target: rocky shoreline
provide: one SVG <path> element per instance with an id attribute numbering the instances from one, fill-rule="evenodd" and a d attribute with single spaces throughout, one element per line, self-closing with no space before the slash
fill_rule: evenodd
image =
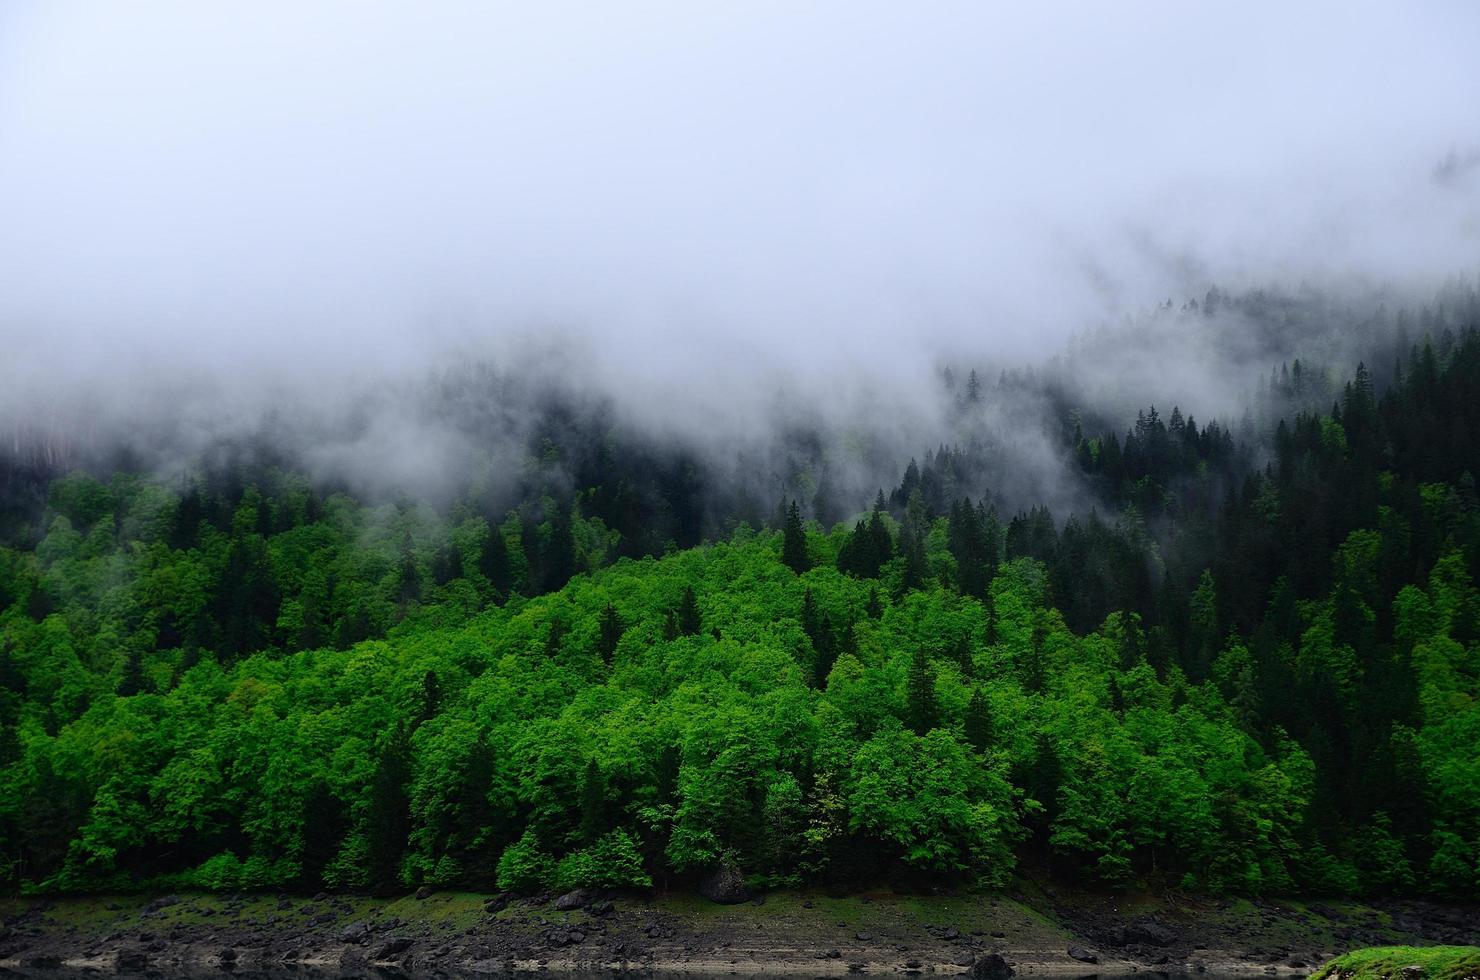
<path id="1" fill-rule="evenodd" d="M 106 896 L 10 900 L 0 904 L 0 967 L 25 972 L 72 969 L 159 973 L 225 969 L 249 973 L 308 968 L 355 976 L 378 970 L 456 975 L 548 970 L 799 975 L 969 973 L 979 980 L 1001 980 L 1012 973 L 1052 975 L 1135 972 L 1306 975 L 1331 956 L 1362 945 L 1474 943 L 1480 938 L 1480 912 L 1467 908 L 1412 902 L 1394 904 L 1237 902 L 1162 896 L 1058 895 L 1049 890 L 1015 895 L 915 896 L 875 892 L 846 897 L 783 893 L 725 906 L 688 894 L 641 896 L 580 892 L 531 898 L 423 891 L 411 896 L 380 898 L 346 895 L 230 895 Z"/>

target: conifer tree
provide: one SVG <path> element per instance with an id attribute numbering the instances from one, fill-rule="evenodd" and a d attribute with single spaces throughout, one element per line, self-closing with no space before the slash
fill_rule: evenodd
<path id="1" fill-rule="evenodd" d="M 121 679 L 116 693 L 122 697 L 132 696 L 142 692 L 145 685 L 145 679 L 142 666 L 142 654 L 136 649 L 131 649 L 125 654 Z"/>
<path id="2" fill-rule="evenodd" d="M 918 735 L 924 735 L 939 724 L 939 714 L 935 686 L 935 677 L 923 649 L 917 649 L 913 656 L 907 678 L 907 690 L 906 719 L 908 726 Z"/>
<path id="3" fill-rule="evenodd" d="M 806 540 L 797 504 L 793 499 L 787 510 L 783 535 L 782 561 L 798 575 L 807 571 L 810 565 L 807 553 Z"/>
<path id="4" fill-rule="evenodd" d="M 686 586 L 682 596 L 677 616 L 677 625 L 680 634 L 684 636 L 696 636 L 702 631 L 702 618 L 698 607 L 695 593 L 692 586 Z"/>
<path id="5" fill-rule="evenodd" d="M 615 652 L 625 628 L 621 618 L 612 604 L 608 602 L 600 617 L 597 650 L 602 660 L 609 666 L 613 661 Z"/>
<path id="6" fill-rule="evenodd" d="M 993 721 L 988 703 L 981 689 L 975 688 L 969 701 L 964 721 L 964 734 L 967 742 L 980 753 L 989 748 L 994 738 Z"/>
<path id="7" fill-rule="evenodd" d="M 601 770 L 595 758 L 589 759 L 583 775 L 581 790 L 581 815 L 579 833 L 582 843 L 590 845 L 600 838 L 605 829 L 605 784 Z"/>
<path id="8" fill-rule="evenodd" d="M 491 526 L 480 550 L 478 565 L 479 571 L 488 581 L 496 598 L 501 599 L 507 596 L 510 589 L 512 579 L 506 542 L 500 529 L 496 526 Z"/>
<path id="9" fill-rule="evenodd" d="M 398 724 L 382 749 L 371 782 L 366 817 L 365 833 L 368 853 L 374 862 L 368 871 L 369 883 L 379 891 L 398 886 L 400 867 L 410 829 L 410 803 L 407 791 L 411 776 L 410 740 L 404 726 Z"/>

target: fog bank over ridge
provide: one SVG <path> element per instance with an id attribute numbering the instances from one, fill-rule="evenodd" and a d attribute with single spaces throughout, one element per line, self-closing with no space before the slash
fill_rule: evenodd
<path id="1" fill-rule="evenodd" d="M 163 418 L 189 441 L 256 424 L 265 415 L 335 418 L 366 404 L 395 407 L 362 428 L 431 467 L 440 449 L 398 399 L 448 367 L 488 361 L 530 382 L 610 397 L 624 421 L 690 440 L 765 439 L 792 420 L 858 421 L 901 445 L 939 433 L 937 374 L 944 363 L 996 372 L 1049 362 L 1067 348 L 1073 382 L 1102 404 L 1192 395 L 1200 414 L 1233 412 L 1270 349 L 1199 341 L 1111 345 L 1097 352 L 1082 334 L 1134 325 L 1169 297 L 1177 309 L 1215 286 L 1234 292 L 1268 285 L 1363 310 L 1427 303 L 1444 282 L 1480 268 L 1480 134 L 1473 115 L 1480 14 L 1471 4 L 1139 5 L 1132 9 L 1063 2 L 1014 10 L 953 3 L 907 13 L 884 4 L 746 5 L 743 9 L 648 3 L 600 12 L 581 5 L 261 5 L 245 8 L 154 2 L 113 10 L 85 4 L 7 5 L 0 13 L 0 326 L 0 416 L 13 424 L 109 429 Z M 1200 338 L 1246 329 L 1237 317 L 1201 319 Z"/>

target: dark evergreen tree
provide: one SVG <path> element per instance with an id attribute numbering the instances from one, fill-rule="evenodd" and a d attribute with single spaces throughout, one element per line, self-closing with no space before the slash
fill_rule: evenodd
<path id="1" fill-rule="evenodd" d="M 679 633 L 684 636 L 695 636 L 702 632 L 702 618 L 698 607 L 696 595 L 692 586 L 686 586 L 681 598 L 677 614 L 677 621 Z"/>
<path id="2" fill-rule="evenodd" d="M 792 501 L 787 509 L 783 535 L 782 561 L 798 575 L 802 574 L 810 568 L 805 535 L 796 502 Z"/>
<path id="3" fill-rule="evenodd" d="M 379 755 L 375 772 L 370 784 L 365 821 L 366 852 L 372 856 L 372 864 L 368 871 L 368 878 L 373 888 L 380 890 L 393 890 L 399 886 L 400 869 L 411 827 L 409 798 L 407 792 L 411 777 L 411 754 L 409 737 L 404 727 L 398 725 L 389 735 Z"/>
<path id="4" fill-rule="evenodd" d="M 917 649 L 913 656 L 907 678 L 906 699 L 906 723 L 917 735 L 923 735 L 939 725 L 939 713 L 935 685 L 935 676 L 923 649 Z"/>
<path id="5" fill-rule="evenodd" d="M 612 603 L 607 603 L 600 618 L 597 648 L 598 654 L 606 665 L 611 665 L 618 645 L 625 628 L 621 618 Z"/>
<path id="6" fill-rule="evenodd" d="M 135 649 L 130 649 L 124 656 L 122 675 L 116 693 L 122 697 L 132 696 L 143 692 L 145 685 L 141 653 Z"/>
<path id="7" fill-rule="evenodd" d="M 964 733 L 967 743 L 979 752 L 986 751 L 991 745 L 994 738 L 993 721 L 990 706 L 980 688 L 975 688 L 967 707 L 964 723 Z"/>
<path id="8" fill-rule="evenodd" d="M 500 599 L 507 596 L 511 587 L 512 578 L 506 542 L 498 527 L 492 526 L 483 542 L 479 555 L 478 567 L 480 572 L 489 583 L 495 598 Z"/>

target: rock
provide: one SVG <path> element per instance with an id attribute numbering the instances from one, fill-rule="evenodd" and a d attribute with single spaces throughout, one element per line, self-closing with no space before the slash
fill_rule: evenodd
<path id="1" fill-rule="evenodd" d="M 698 889 L 702 896 L 719 904 L 739 904 L 751 898 L 750 889 L 746 886 L 743 873 L 734 865 L 725 865 L 706 876 L 700 881 Z"/>
<path id="2" fill-rule="evenodd" d="M 614 906 L 612 902 L 608 900 L 599 901 L 591 903 L 588 910 L 591 914 L 600 917 L 605 917 L 614 913 Z"/>
<path id="3" fill-rule="evenodd" d="M 350 924 L 340 934 L 340 942 L 347 943 L 360 944 L 367 940 L 372 930 L 368 921 L 361 920 Z"/>
<path id="4" fill-rule="evenodd" d="M 1173 945 L 1177 939 L 1177 935 L 1172 930 L 1153 920 L 1145 920 L 1138 922 L 1133 922 L 1124 929 L 1124 935 L 1128 942 L 1160 947 L 1167 947 Z"/>
<path id="5" fill-rule="evenodd" d="M 820 958 L 835 959 L 841 958 L 841 951 L 836 948 L 830 948 L 825 950 L 820 954 Z"/>
<path id="6" fill-rule="evenodd" d="M 1071 958 L 1082 963 L 1093 964 L 1097 964 L 1098 960 L 1097 955 L 1089 951 L 1079 947 L 1069 947 L 1066 954 Z"/>
<path id="7" fill-rule="evenodd" d="M 506 908 L 510 904 L 511 898 L 510 894 L 505 892 L 486 900 L 484 904 L 485 911 L 491 914 L 499 912 Z"/>
<path id="8" fill-rule="evenodd" d="M 582 908 L 591 902 L 596 897 L 589 889 L 579 888 L 556 897 L 554 907 L 560 911 L 570 911 Z"/>
<path id="9" fill-rule="evenodd" d="M 429 898 L 434 894 L 434 890 L 429 886 L 424 885 L 417 890 L 414 896 L 416 900 L 423 901 Z"/>
<path id="10" fill-rule="evenodd" d="M 180 900 L 178 896 L 171 894 L 153 900 L 147 904 L 141 912 L 141 916 L 146 916 L 155 915 L 165 908 L 179 904 Z"/>
<path id="11" fill-rule="evenodd" d="M 409 949 L 414 943 L 413 939 L 406 937 L 397 937 L 389 940 L 376 949 L 370 958 L 375 961 L 385 961 Z"/>
<path id="12" fill-rule="evenodd" d="M 223 963 L 233 963 L 237 960 L 238 956 L 237 950 L 231 947 L 226 947 L 219 952 L 218 956 L 218 960 Z"/>
<path id="13" fill-rule="evenodd" d="M 148 954 L 142 949 L 120 950 L 115 959 L 115 970 L 122 972 L 138 972 L 148 969 L 150 961 Z"/>
<path id="14" fill-rule="evenodd" d="M 1014 975 L 1013 969 L 1000 954 L 993 953 L 982 957 L 971 964 L 969 972 L 973 980 L 1006 980 Z"/>
<path id="15" fill-rule="evenodd" d="M 975 958 L 970 952 L 961 952 L 952 958 L 953 965 L 964 967 L 970 967 L 974 965 Z"/>
<path id="16" fill-rule="evenodd" d="M 872 933 L 864 931 L 860 931 L 855 934 L 855 938 L 860 941 L 864 941 L 865 942 L 870 941 L 874 938 Z"/>
<path id="17" fill-rule="evenodd" d="M 991 938 L 998 939 L 1002 939 L 1006 938 L 1005 932 L 1001 931 L 991 931 L 990 934 Z"/>
<path id="18" fill-rule="evenodd" d="M 313 896 L 312 901 L 317 902 L 321 902 L 326 901 L 329 897 L 328 892 L 320 891 Z"/>

